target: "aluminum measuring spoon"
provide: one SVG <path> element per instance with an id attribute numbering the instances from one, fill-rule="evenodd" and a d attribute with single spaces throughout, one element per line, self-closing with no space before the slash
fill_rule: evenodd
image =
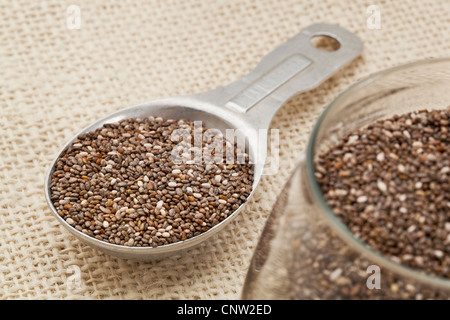
<path id="1" fill-rule="evenodd" d="M 51 200 L 50 184 L 55 165 L 60 156 L 81 134 L 94 131 L 107 123 L 114 123 L 129 118 L 162 117 L 166 119 L 179 119 L 184 118 L 201 122 L 204 127 L 218 129 L 223 132 L 227 129 L 253 129 L 257 132 L 261 129 L 268 130 L 273 117 L 280 107 L 294 94 L 312 89 L 328 78 L 339 69 L 350 62 L 361 53 L 363 46 L 361 41 L 355 34 L 335 25 L 319 23 L 311 25 L 264 57 L 254 70 L 240 79 L 228 85 L 203 93 L 159 99 L 147 102 L 118 111 L 95 122 L 81 131 L 65 144 L 51 165 L 45 179 L 45 196 L 53 214 L 71 233 L 85 243 L 108 254 L 128 259 L 148 260 L 163 257 L 194 246 L 210 237 L 230 223 L 242 209 L 245 203 L 221 222 L 205 232 L 186 240 L 156 247 L 131 247 L 113 244 L 93 238 L 73 228 L 58 214 Z M 248 146 L 247 152 L 251 159 L 258 159 L 254 163 L 254 179 L 250 198 L 261 178 L 268 149 L 256 147 L 261 143 L 256 135 L 245 136 Z M 327 51 L 317 48 L 311 43 L 311 39 L 318 36 L 326 36 L 338 40 L 340 47 L 335 51 Z"/>

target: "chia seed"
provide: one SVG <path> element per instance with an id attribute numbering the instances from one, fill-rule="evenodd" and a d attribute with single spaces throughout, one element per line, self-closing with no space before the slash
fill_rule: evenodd
<path id="1" fill-rule="evenodd" d="M 348 227 L 355 236 L 394 261 L 433 275 L 450 278 L 450 177 L 449 173 L 450 161 L 450 110 L 423 111 L 394 116 L 389 119 L 377 121 L 361 129 L 355 130 L 339 141 L 335 146 L 318 156 L 316 160 L 316 177 L 327 203 L 333 211 Z"/>
<path id="2" fill-rule="evenodd" d="M 235 157 L 244 155 L 244 161 L 228 166 L 224 154 L 222 163 L 175 163 L 171 157 L 174 148 L 178 142 L 172 140 L 172 133 L 179 128 L 190 130 L 193 142 L 195 137 L 194 123 L 189 120 L 167 120 L 151 117 L 143 119 L 129 119 L 105 125 L 95 131 L 82 134 L 62 153 L 56 162 L 50 185 L 52 202 L 59 215 L 71 226 L 84 233 L 99 240 L 124 246 L 155 247 L 188 239 L 205 232 L 225 219 L 245 202 L 252 191 L 253 175 L 253 167 L 246 154 L 235 145 L 234 152 Z M 206 142 L 202 140 L 202 149 L 209 150 Z M 229 182 L 224 185 L 218 177 L 222 177 Z M 241 196 L 237 198 L 232 198 L 235 193 Z M 227 142 L 222 136 L 224 148 Z"/>

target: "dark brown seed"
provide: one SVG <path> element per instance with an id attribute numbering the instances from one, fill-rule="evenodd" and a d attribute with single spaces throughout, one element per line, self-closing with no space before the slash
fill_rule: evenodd
<path id="1" fill-rule="evenodd" d="M 59 214 L 76 229 L 100 240 L 112 243 L 129 246 L 158 246 L 187 239 L 206 231 L 224 219 L 245 201 L 251 192 L 253 179 L 253 165 L 249 163 L 248 156 L 244 155 L 246 161 L 235 165 L 202 163 L 198 164 L 175 164 L 172 160 L 172 151 L 178 143 L 171 140 L 172 133 L 176 130 L 182 128 L 194 133 L 194 122 L 189 120 L 166 120 L 152 117 L 144 119 L 129 119 L 112 124 L 107 124 L 93 132 L 84 133 L 61 155 L 56 164 L 51 183 L 51 198 Z M 217 207 L 216 203 L 221 197 L 230 198 L 234 193 L 240 196 L 233 202 L 226 202 Z M 211 191 L 216 184 L 216 172 L 220 172 L 222 182 L 228 180 L 227 186 L 220 184 Z M 235 157 L 242 152 L 235 147 Z M 207 219 L 208 215 L 215 216 L 214 220 Z M 206 149 L 207 145 L 204 140 L 201 146 Z M 226 139 L 222 144 L 226 147 Z"/>
<path id="2" fill-rule="evenodd" d="M 319 155 L 316 161 L 316 175 L 326 200 L 335 213 L 344 221 L 355 235 L 393 260 L 435 275 L 450 278 L 450 178 L 450 153 L 445 146 L 450 145 L 449 125 L 450 110 L 427 110 L 395 116 L 388 120 L 378 121 L 363 128 L 355 130 L 339 141 L 334 147 Z M 349 158 L 357 160 L 355 164 L 347 164 Z"/>

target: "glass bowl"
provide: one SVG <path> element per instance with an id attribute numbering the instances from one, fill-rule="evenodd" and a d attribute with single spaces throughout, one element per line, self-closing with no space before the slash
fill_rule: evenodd
<path id="1" fill-rule="evenodd" d="M 450 279 L 431 275 L 404 265 L 383 255 L 358 239 L 332 211 L 326 202 L 315 176 L 314 164 L 316 156 L 354 129 L 363 127 L 375 121 L 396 115 L 424 109 L 448 109 L 450 104 L 450 58 L 415 62 L 376 73 L 357 83 L 338 96 L 324 111 L 315 125 L 306 150 L 278 199 L 267 221 L 251 262 L 242 293 L 242 299 L 447 299 L 450 295 Z"/>

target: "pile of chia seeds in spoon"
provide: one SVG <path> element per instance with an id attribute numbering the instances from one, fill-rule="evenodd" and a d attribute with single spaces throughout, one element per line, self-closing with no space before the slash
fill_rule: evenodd
<path id="1" fill-rule="evenodd" d="M 51 199 L 57 212 L 69 225 L 90 236 L 109 243 L 126 246 L 153 247 L 164 245 L 188 239 L 205 232 L 225 219 L 245 202 L 252 191 L 253 175 L 253 165 L 249 162 L 248 155 L 235 144 L 228 142 L 222 135 L 206 138 L 202 137 L 206 129 L 195 130 L 193 120 L 167 120 L 151 117 L 143 119 L 129 119 L 111 124 L 106 124 L 95 131 L 80 135 L 57 159 L 50 183 Z M 199 161 L 173 161 L 174 149 L 185 143 L 174 138 L 180 130 L 184 133 L 188 132 L 192 141 L 198 141 L 200 134 L 201 148 L 194 147 L 188 156 L 195 159 L 194 153 L 202 152 L 206 157 Z M 223 154 L 214 154 L 214 149 L 207 145 L 213 143 L 223 144 Z M 224 151 L 232 149 L 231 157 L 236 161 L 230 161 L 230 154 Z M 182 155 L 186 157 L 186 150 Z M 216 161 L 203 161 L 207 159 Z"/>
<path id="2" fill-rule="evenodd" d="M 363 128 L 355 130 L 339 141 L 335 146 L 317 157 L 315 175 L 328 204 L 335 214 L 339 216 L 355 236 L 398 263 L 435 275 L 450 278 L 450 109 L 429 111 L 425 110 L 396 116 L 389 119 L 378 121 Z"/>

